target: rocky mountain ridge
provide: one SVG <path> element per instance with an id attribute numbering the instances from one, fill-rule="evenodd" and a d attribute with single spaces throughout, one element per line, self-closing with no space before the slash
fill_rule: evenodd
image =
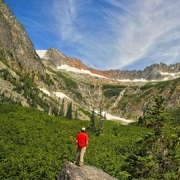
<path id="1" fill-rule="evenodd" d="M 153 81 L 151 80 L 161 81 L 170 79 L 174 79 L 180 76 L 180 63 L 173 64 L 169 66 L 163 63 L 158 64 L 154 64 L 145 68 L 144 70 L 135 70 L 131 71 L 125 70 L 105 70 L 107 71 L 99 70 L 87 67 L 82 61 L 75 58 L 72 58 L 65 55 L 60 52 L 57 49 L 51 48 L 40 55 L 43 60 L 42 62 L 46 65 L 48 65 L 56 69 L 60 66 L 65 65 L 69 66 L 70 67 L 75 68 L 79 70 L 89 71 L 91 73 L 95 75 L 98 75 L 107 78 L 117 80 L 136 80 L 143 81 L 141 80 Z M 36 52 L 40 54 L 39 50 Z"/>

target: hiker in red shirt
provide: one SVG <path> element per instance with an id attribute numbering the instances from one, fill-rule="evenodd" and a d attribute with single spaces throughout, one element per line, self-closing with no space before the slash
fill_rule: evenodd
<path id="1" fill-rule="evenodd" d="M 84 126 L 81 130 L 81 132 L 77 134 L 76 139 L 77 147 L 78 145 L 76 157 L 75 164 L 79 166 L 82 166 L 84 161 L 84 154 L 85 154 L 88 143 L 88 135 L 86 134 L 86 130 Z"/>

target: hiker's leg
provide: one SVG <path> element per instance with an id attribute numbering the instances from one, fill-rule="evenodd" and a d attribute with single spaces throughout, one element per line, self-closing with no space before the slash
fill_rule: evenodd
<path id="1" fill-rule="evenodd" d="M 80 166 L 83 165 L 84 159 L 84 155 L 86 151 L 86 147 L 82 148 L 81 147 L 80 158 L 80 165 L 79 163 Z"/>
<path id="2" fill-rule="evenodd" d="M 79 148 L 77 148 L 76 155 L 75 164 L 78 165 L 79 165 L 80 161 L 80 155 L 81 149 Z"/>

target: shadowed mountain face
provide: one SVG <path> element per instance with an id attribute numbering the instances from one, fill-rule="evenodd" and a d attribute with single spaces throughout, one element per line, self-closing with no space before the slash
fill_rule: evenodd
<path id="1" fill-rule="evenodd" d="M 70 162 L 66 162 L 64 166 L 58 177 L 58 180 L 117 180 L 117 179 L 112 177 L 106 173 L 99 169 L 93 166 L 85 166 L 79 167 L 75 165 Z"/>
<path id="2" fill-rule="evenodd" d="M 6 62 L 10 68 L 17 71 L 24 72 L 34 73 L 37 75 L 45 75 L 44 67 L 39 57 L 34 49 L 34 47 L 31 41 L 26 34 L 26 32 L 22 25 L 19 23 L 10 10 L 6 4 L 1 0 L 0 1 L 0 50 L 1 56 L 3 56 L 6 60 Z"/>

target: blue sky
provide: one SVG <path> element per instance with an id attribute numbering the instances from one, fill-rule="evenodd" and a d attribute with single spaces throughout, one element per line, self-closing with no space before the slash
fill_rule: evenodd
<path id="1" fill-rule="evenodd" d="M 36 50 L 45 50 L 51 48 L 55 48 L 65 55 L 79 59 L 89 67 L 103 70 L 116 69 L 135 70 L 143 69 L 147 66 L 157 63 L 163 62 L 168 65 L 180 62 L 180 0 L 44 0 L 40 1 L 36 0 L 16 0 L 3 0 L 9 6 L 13 13 L 25 28 L 28 35 L 33 43 Z"/>

